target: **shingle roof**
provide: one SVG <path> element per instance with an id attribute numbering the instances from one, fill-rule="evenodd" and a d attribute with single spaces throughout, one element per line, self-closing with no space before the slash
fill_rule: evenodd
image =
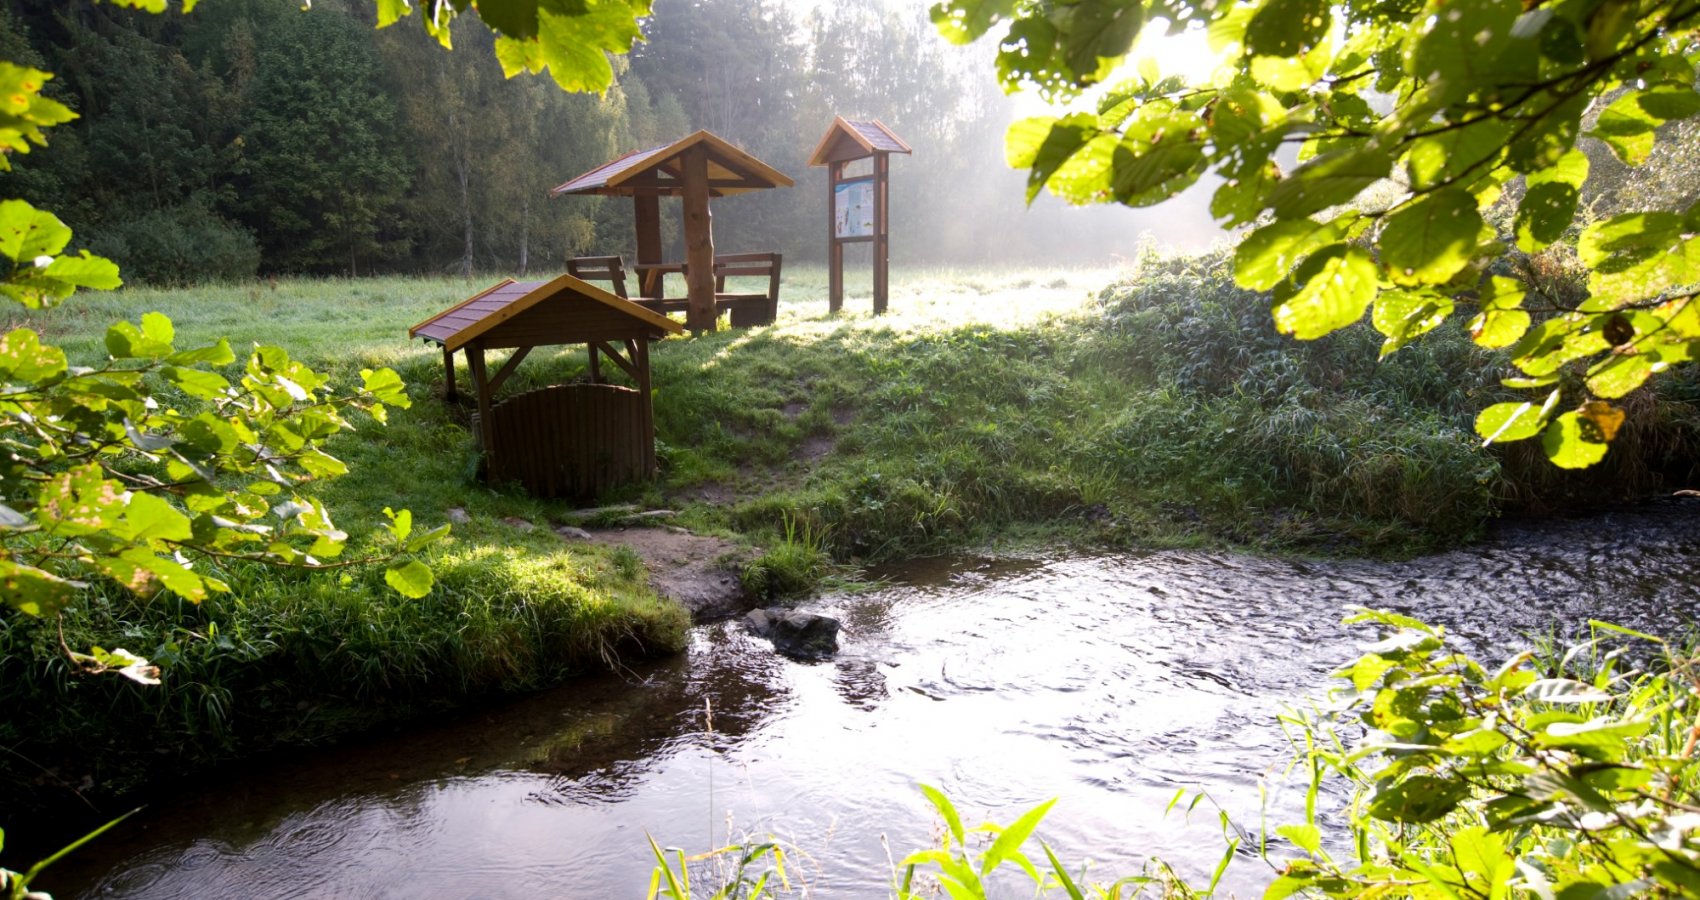
<path id="1" fill-rule="evenodd" d="M 888 127 L 878 120 L 856 121 L 835 117 L 834 121 L 820 140 L 809 161 L 810 166 L 824 166 L 834 158 L 833 148 L 846 140 L 866 153 L 853 155 L 864 156 L 879 153 L 895 153 L 912 154 L 911 148 Z M 837 156 L 841 161 L 847 157 Z"/>
<path id="2" fill-rule="evenodd" d="M 699 131 L 675 143 L 630 153 L 578 176 L 552 189 L 551 196 L 570 194 L 605 194 L 630 195 L 641 189 L 681 194 L 683 187 L 680 157 L 686 149 L 700 145 L 707 147 L 711 195 L 722 196 L 769 188 L 793 186 L 790 178 L 710 132 Z"/>
<path id="3" fill-rule="evenodd" d="M 666 317 L 570 275 L 564 275 L 550 281 L 517 282 L 507 279 L 442 312 L 410 328 L 409 335 L 438 343 L 451 351 L 457 350 L 483 333 L 526 312 L 544 301 L 593 303 L 608 307 L 660 332 L 679 333 L 683 326 Z"/>

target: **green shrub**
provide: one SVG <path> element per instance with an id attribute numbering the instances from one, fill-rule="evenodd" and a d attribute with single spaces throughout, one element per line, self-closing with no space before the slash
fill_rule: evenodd
<path id="1" fill-rule="evenodd" d="M 214 213 L 204 202 L 192 200 L 179 205 L 149 212 L 113 225 L 93 230 L 90 249 L 119 263 L 127 282 L 164 286 L 181 286 L 212 282 L 228 282 L 255 277 L 260 261 L 260 250 L 252 233 Z"/>

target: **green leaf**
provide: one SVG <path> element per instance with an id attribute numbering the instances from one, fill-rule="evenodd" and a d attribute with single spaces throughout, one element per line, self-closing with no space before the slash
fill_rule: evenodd
<path id="1" fill-rule="evenodd" d="M 1450 129 L 1441 134 L 1420 138 L 1413 142 L 1406 161 L 1407 172 L 1413 190 L 1420 192 L 1433 190 L 1452 180 L 1467 176 L 1479 177 L 1493 168 L 1492 162 L 1504 149 L 1514 129 L 1513 123 L 1491 116 L 1465 127 Z"/>
<path id="2" fill-rule="evenodd" d="M 1521 695 L 1522 699 L 1551 704 L 1605 703 L 1613 699 L 1611 694 L 1589 684 L 1571 679 L 1550 678 L 1537 681 L 1525 688 Z"/>
<path id="3" fill-rule="evenodd" d="M 176 352 L 166 359 L 167 363 L 178 366 L 205 364 L 216 366 L 225 366 L 235 362 L 235 357 L 227 339 L 222 338 L 214 345 Z"/>
<path id="4" fill-rule="evenodd" d="M 1020 120 L 1010 126 L 1006 135 L 1006 161 L 1011 168 L 1029 170 L 1027 186 L 1027 202 L 1031 203 L 1045 187 L 1053 175 L 1101 134 L 1096 117 L 1081 112 L 1061 119 L 1050 117 L 1032 117 Z M 1104 169 L 1103 182 L 1107 188 L 1110 158 L 1106 155 L 1102 163 Z M 1114 140 L 1109 145 L 1113 150 Z"/>
<path id="5" fill-rule="evenodd" d="M 1451 299 L 1431 289 L 1416 290 L 1387 290 L 1376 296 L 1372 310 L 1372 322 L 1375 328 L 1387 338 L 1383 345 L 1380 355 L 1383 359 L 1417 337 L 1435 328 L 1454 312 L 1454 304 Z"/>
<path id="6" fill-rule="evenodd" d="M 67 361 L 64 353 L 58 347 L 43 345 L 34 331 L 19 328 L 0 337 L 0 384 L 34 386 L 56 381 L 67 372 Z"/>
<path id="7" fill-rule="evenodd" d="M 360 373 L 363 381 L 363 390 L 373 395 L 375 399 L 382 403 L 404 409 L 410 408 L 411 402 L 406 393 L 403 381 L 395 371 L 388 367 L 376 370 L 362 369 Z"/>
<path id="8" fill-rule="evenodd" d="M 933 5 L 930 9 L 930 18 L 935 27 L 949 41 L 960 44 L 966 44 L 982 36 L 996 23 L 1009 17 L 1013 13 L 1014 0 L 949 0 Z"/>
<path id="9" fill-rule="evenodd" d="M 1574 469 L 1585 468 L 1594 464 L 1604 457 L 1608 449 L 1607 442 L 1588 437 L 1589 431 L 1579 413 L 1574 411 L 1560 415 L 1547 428 L 1543 436 L 1543 449 L 1550 461 L 1561 468 Z"/>
<path id="10" fill-rule="evenodd" d="M 1589 391 L 1597 397 L 1608 399 L 1622 398 L 1637 389 L 1653 374 L 1664 367 L 1658 359 L 1649 353 L 1614 353 L 1590 368 L 1586 380 Z"/>
<path id="11" fill-rule="evenodd" d="M 1619 721 L 1606 716 L 1583 723 L 1553 723 L 1534 738 L 1538 746 L 1570 750 L 1595 758 L 1608 759 L 1621 759 L 1627 754 L 1627 742 L 1643 737 L 1652 723 L 1645 721 Z"/>
<path id="12" fill-rule="evenodd" d="M 1307 824 L 1289 824 L 1280 826 L 1276 829 L 1277 833 L 1311 856 L 1319 856 L 1321 852 L 1321 832 L 1315 825 Z"/>
<path id="13" fill-rule="evenodd" d="M 0 589 L 8 605 L 27 615 L 42 617 L 55 615 L 73 600 L 77 592 L 88 587 L 86 583 L 68 580 L 41 569 L 17 563 L 0 556 Z"/>
<path id="14" fill-rule="evenodd" d="M 162 359 L 174 353 L 170 340 L 159 341 L 159 335 L 170 335 L 169 320 L 165 320 L 167 325 L 163 328 L 156 322 L 150 330 L 145 321 L 142 329 L 129 322 L 118 322 L 108 328 L 105 344 L 110 355 L 119 359 Z M 158 313 L 150 313 L 149 316 L 156 316 L 160 319 L 166 318 Z"/>
<path id="15" fill-rule="evenodd" d="M 1360 248 L 1342 243 L 1333 245 L 1309 256 L 1294 274 L 1291 284 L 1280 285 L 1275 294 L 1274 318 L 1277 331 L 1307 340 L 1323 336 L 1359 320 L 1376 293 L 1376 265 L 1367 252 Z"/>
<path id="16" fill-rule="evenodd" d="M 1291 219 L 1307 216 L 1354 199 L 1366 188 L 1389 175 L 1393 158 L 1386 150 L 1368 146 L 1361 149 L 1340 151 L 1317 158 L 1299 169 L 1275 187 L 1270 196 L 1270 203 L 1278 219 Z"/>
<path id="17" fill-rule="evenodd" d="M 1297 56 L 1317 45 L 1327 36 L 1331 21 L 1330 6 L 1327 0 L 1267 0 L 1253 14 L 1247 25 L 1244 41 L 1245 50 L 1251 55 L 1279 57 Z"/>
<path id="18" fill-rule="evenodd" d="M 193 537 L 189 518 L 164 500 L 151 494 L 137 492 L 132 494 L 124 512 L 125 537 L 136 542 L 169 541 L 185 541 Z"/>
<path id="19" fill-rule="evenodd" d="M 1319 249 L 1339 241 L 1344 235 L 1350 216 L 1327 223 L 1318 223 L 1309 219 L 1298 219 L 1274 222 L 1257 229 L 1241 241 L 1235 252 L 1234 276 L 1237 284 L 1251 290 L 1270 290 L 1281 282 L 1307 257 Z"/>
<path id="20" fill-rule="evenodd" d="M 1539 408 L 1528 402 L 1506 402 L 1494 404 L 1481 411 L 1475 421 L 1475 431 L 1487 444 L 1528 439 L 1540 433 L 1552 408 L 1556 405 L 1561 392 L 1553 391 Z"/>
<path id="21" fill-rule="evenodd" d="M 1447 189 L 1426 195 L 1403 207 L 1391 216 L 1380 237 L 1379 244 L 1391 278 L 1396 283 L 1406 285 L 1440 284 L 1449 280 L 1469 263 L 1474 254 L 1482 223 L 1474 197 L 1462 190 Z"/>
<path id="22" fill-rule="evenodd" d="M 1054 797 L 1027 811 L 999 833 L 983 856 L 981 868 L 981 875 L 988 875 L 1004 862 L 1021 856 L 1020 849 L 1056 801 Z"/>
<path id="23" fill-rule="evenodd" d="M 1373 817 L 1385 821 L 1412 823 L 1430 822 L 1443 817 L 1457 806 L 1470 792 L 1467 784 L 1430 775 L 1417 775 L 1403 781 L 1391 784 L 1383 784 L 1376 792 L 1369 806 L 1369 814 Z"/>
<path id="24" fill-rule="evenodd" d="M 1583 231 L 1576 248 L 1582 263 L 1593 269 L 1588 283 L 1593 295 L 1586 308 L 1595 311 L 1614 309 L 1633 301 L 1656 294 L 1671 286 L 1700 280 L 1700 242 L 1684 238 L 1685 222 L 1678 213 L 1661 211 L 1617 215 L 1593 224 Z"/>
<path id="25" fill-rule="evenodd" d="M 224 396 L 230 387 L 229 381 L 216 373 L 198 369 L 167 366 L 160 370 L 161 376 L 178 389 L 193 397 L 210 400 Z"/>
<path id="26" fill-rule="evenodd" d="M 430 568 L 420 561 L 411 559 L 397 560 L 390 563 L 385 572 L 385 582 L 398 593 L 411 599 L 419 599 L 429 595 L 434 583 L 434 577 Z"/>
<path id="27" fill-rule="evenodd" d="M 90 254 L 88 250 L 82 250 L 76 256 L 58 256 L 45 269 L 45 277 L 72 287 L 99 290 L 114 290 L 122 285 L 119 267 L 111 260 Z"/>
<path id="28" fill-rule="evenodd" d="M 948 832 L 958 846 L 965 842 L 965 832 L 959 815 L 948 797 L 941 791 L 929 785 L 919 783 L 918 788 L 939 813 L 948 828 Z"/>
<path id="29" fill-rule="evenodd" d="M 23 200 L 8 200 L 0 203 L 0 253 L 14 261 L 18 265 L 35 265 L 41 269 L 52 261 L 40 262 L 43 257 L 51 258 L 60 253 L 72 238 L 72 231 L 53 214 L 38 210 Z M 0 68 L 1 75 L 6 69 Z M 0 63 L 0 67 L 10 65 Z"/>
<path id="30" fill-rule="evenodd" d="M 1573 220 L 1581 189 L 1589 171 L 1588 157 L 1580 150 L 1572 149 L 1551 166 L 1532 173 L 1527 177 L 1527 191 L 1519 206 L 1515 224 L 1517 247 L 1525 253 L 1534 253 L 1562 237 Z"/>
<path id="31" fill-rule="evenodd" d="M 410 553 L 415 553 L 436 542 L 449 534 L 452 526 L 446 523 L 428 531 L 414 536 L 406 542 L 404 549 Z"/>
<path id="32" fill-rule="evenodd" d="M 1415 17 L 1405 61 L 1405 70 L 1409 77 L 1426 87 L 1439 99 L 1450 100 L 1464 97 L 1479 86 L 1496 84 L 1496 68 L 1503 64 L 1500 58 L 1512 41 L 1514 24 L 1523 10 L 1518 0 L 1491 0 L 1462 4 L 1436 0 L 1430 0 Z"/>
<path id="33" fill-rule="evenodd" d="M 1624 162 L 1630 165 L 1638 165 L 1646 159 L 1656 140 L 1655 129 L 1666 121 L 1688 118 L 1700 112 L 1700 95 L 1686 85 L 1661 84 L 1642 90 L 1633 90 L 1621 95 L 1601 112 L 1593 133 L 1608 144 Z"/>
<path id="34" fill-rule="evenodd" d="M 534 38 L 538 32 L 538 0 L 483 0 L 476 6 L 480 17 L 492 29 L 511 38 Z"/>

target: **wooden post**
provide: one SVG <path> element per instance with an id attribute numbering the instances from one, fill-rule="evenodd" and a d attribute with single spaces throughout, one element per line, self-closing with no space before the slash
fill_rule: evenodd
<path id="1" fill-rule="evenodd" d="M 589 370 L 590 380 L 592 384 L 600 384 L 604 382 L 600 372 L 600 363 L 598 351 L 595 343 L 587 344 L 589 359 Z"/>
<path id="2" fill-rule="evenodd" d="M 843 246 L 837 238 L 836 229 L 836 189 L 844 167 L 844 162 L 835 161 L 828 164 L 828 177 L 827 181 L 828 205 L 827 225 L 829 254 L 829 312 L 835 314 L 841 311 L 844 291 L 843 276 L 843 263 L 844 257 Z"/>
<path id="3" fill-rule="evenodd" d="M 640 394 L 641 410 L 644 431 L 643 444 L 645 451 L 645 477 L 654 477 L 657 473 L 657 462 L 655 454 L 655 431 L 653 407 L 651 373 L 647 339 L 639 338 L 629 346 L 637 372 L 637 386 Z"/>
<path id="4" fill-rule="evenodd" d="M 494 449 L 492 445 L 491 392 L 486 364 L 484 348 L 479 344 L 473 343 L 466 346 L 466 351 L 477 397 L 477 403 L 480 420 L 480 439 L 484 453 L 488 456 L 493 454 Z"/>
<path id="5" fill-rule="evenodd" d="M 443 350 L 443 356 L 445 367 L 445 384 L 444 399 L 448 402 L 454 402 L 458 400 L 454 360 L 454 353 L 445 346 Z"/>
<path id="6" fill-rule="evenodd" d="M 875 232 L 873 248 L 873 308 L 876 315 L 883 314 L 887 309 L 888 289 L 889 225 L 888 221 L 889 195 L 888 177 L 889 173 L 889 155 L 879 152 L 874 159 L 874 228 Z"/>
<path id="7" fill-rule="evenodd" d="M 686 149 L 682 159 L 684 226 L 686 245 L 686 277 L 688 302 L 685 326 L 695 332 L 713 331 L 715 325 L 716 313 L 714 283 L 714 250 L 709 195 L 707 149 L 699 145 Z"/>
<path id="8" fill-rule="evenodd" d="M 634 217 L 636 236 L 636 261 L 637 265 L 656 264 L 663 262 L 659 195 L 651 192 L 640 192 L 634 195 Z M 663 276 L 659 272 L 639 270 L 639 295 L 648 298 L 663 298 Z"/>

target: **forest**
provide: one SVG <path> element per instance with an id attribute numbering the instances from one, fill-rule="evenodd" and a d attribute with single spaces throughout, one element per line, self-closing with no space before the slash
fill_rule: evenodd
<path id="1" fill-rule="evenodd" d="M 535 273 L 557 271 L 569 256 L 632 251 L 630 205 L 587 196 L 549 200 L 548 189 L 622 154 L 709 129 L 799 181 L 783 198 L 734 198 L 715 207 L 727 249 L 776 249 L 797 260 L 823 258 L 824 190 L 805 177 L 807 155 L 835 114 L 881 118 L 916 149 L 894 172 L 896 253 L 899 262 L 1082 261 L 1133 248 L 1131 235 L 1079 227 L 1082 220 L 1113 223 L 1106 210 L 1070 211 L 1053 202 L 1023 213 L 1019 174 L 1004 166 L 1000 145 L 1009 105 L 988 75 L 982 54 L 938 41 L 922 7 L 827 3 L 801 19 L 788 5 L 762 0 L 661 0 L 648 23 L 647 40 L 618 61 L 618 82 L 603 95 L 564 93 L 546 78 L 505 79 L 491 52 L 493 34 L 473 21 L 456 24 L 451 54 L 417 27 L 374 29 L 369 4 L 315 2 L 312 16 L 281 0 L 230 0 L 187 15 L 152 16 L 108 5 L 21 0 L 0 11 L 0 57 L 56 73 L 46 93 L 80 114 L 3 177 L 7 192 L 54 210 L 91 251 L 119 262 L 127 282 L 167 285 L 278 275 Z M 989 230 L 983 222 L 1025 221 L 1026 228 Z"/>

